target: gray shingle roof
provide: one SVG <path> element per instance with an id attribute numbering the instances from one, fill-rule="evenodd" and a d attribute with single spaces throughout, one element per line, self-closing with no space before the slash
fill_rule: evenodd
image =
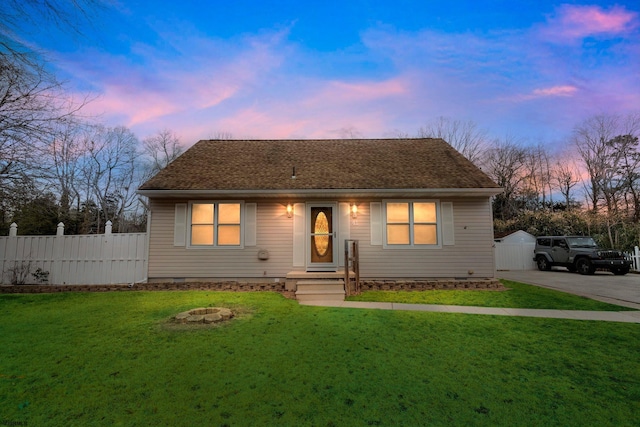
<path id="1" fill-rule="evenodd" d="M 141 186 L 139 190 L 259 190 L 364 189 L 498 189 L 497 185 L 480 170 L 443 140 L 439 139 L 420 138 L 416 139 L 357 139 L 335 140 L 201 140 L 156 175 Z M 291 178 L 295 167 L 296 180 Z"/>

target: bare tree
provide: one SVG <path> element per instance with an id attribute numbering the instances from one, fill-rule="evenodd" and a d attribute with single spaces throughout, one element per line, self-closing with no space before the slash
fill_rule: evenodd
<path id="1" fill-rule="evenodd" d="M 464 121 L 440 116 L 431 122 L 420 128 L 418 134 L 419 137 L 439 138 L 443 139 L 472 162 L 476 164 L 480 161 L 483 149 L 487 146 L 487 132 L 479 128 L 477 124 L 470 120 Z"/>
<path id="2" fill-rule="evenodd" d="M 128 129 L 124 127 L 106 128 L 100 126 L 96 128 L 91 138 L 85 141 L 85 147 L 87 158 L 83 171 L 84 177 L 104 214 L 105 219 L 112 221 L 118 232 L 122 231 L 125 225 L 124 220 L 127 211 L 136 201 L 135 192 L 140 181 L 138 162 L 138 141 L 135 135 Z"/>
<path id="3" fill-rule="evenodd" d="M 27 66 L 16 61 L 9 55 L 0 54 L 0 180 L 9 178 L 13 174 L 18 173 L 30 163 L 34 163 L 34 157 L 56 131 L 60 125 L 71 119 L 73 115 L 85 103 L 74 104 L 63 92 L 60 84 L 39 66 Z"/>
<path id="4" fill-rule="evenodd" d="M 83 138 L 87 129 L 87 124 L 74 121 L 67 121 L 54 136 L 46 152 L 49 159 L 45 164 L 48 172 L 47 177 L 49 182 L 58 189 L 61 221 L 65 222 L 69 220 L 70 209 L 75 206 L 78 211 L 80 210 L 81 196 L 80 189 L 81 163 L 83 158 L 86 154 Z"/>
<path id="5" fill-rule="evenodd" d="M 589 118 L 574 129 L 573 142 L 585 166 L 589 181 L 587 189 L 592 211 L 599 212 L 599 201 L 606 196 L 608 205 L 611 206 L 611 195 L 608 189 L 611 171 L 611 165 L 614 155 L 608 142 L 615 136 L 618 125 L 619 117 L 605 114 Z"/>
<path id="6" fill-rule="evenodd" d="M 573 188 L 580 182 L 579 175 L 575 166 L 569 158 L 566 155 L 565 158 L 561 158 L 557 160 L 551 171 L 552 180 L 553 184 L 553 188 L 557 189 L 564 198 L 565 205 L 567 210 L 570 210 L 572 206 L 572 200 L 571 196 Z"/>
<path id="7" fill-rule="evenodd" d="M 150 177 L 167 166 L 171 162 L 181 155 L 183 151 L 179 138 L 170 130 L 165 129 L 158 131 L 155 135 L 145 138 L 143 142 L 144 155 L 148 158 L 147 177 Z"/>
<path id="8" fill-rule="evenodd" d="M 623 118 L 622 129 L 622 134 L 614 139 L 612 143 L 621 154 L 621 160 L 619 166 L 619 173 L 622 186 L 625 188 L 625 198 L 626 210 L 632 221 L 636 223 L 640 222 L 640 117 L 640 113 L 632 113 Z"/>
<path id="9" fill-rule="evenodd" d="M 532 210 L 543 209 L 553 204 L 551 186 L 551 176 L 550 157 L 548 151 L 541 143 L 534 146 L 528 147 L 525 151 L 523 170 L 524 172 L 521 191 L 526 194 L 529 201 L 527 207 Z"/>
<path id="10" fill-rule="evenodd" d="M 635 175 L 638 171 L 638 148 L 637 137 L 640 130 L 640 114 L 630 114 L 626 116 L 601 114 L 587 119 L 574 129 L 573 141 L 588 174 L 589 184 L 587 188 L 592 211 L 598 212 L 600 208 L 600 201 L 604 201 L 604 207 L 608 214 L 618 214 L 623 200 L 635 181 Z"/>
<path id="11" fill-rule="evenodd" d="M 495 197 L 493 205 L 494 209 L 494 217 L 501 219 L 509 219 L 518 214 L 518 203 L 517 198 L 521 191 L 521 184 L 524 178 L 524 169 L 527 150 L 521 146 L 511 137 L 507 137 L 502 140 L 496 140 L 491 148 L 485 151 L 480 163 L 482 168 L 499 186 L 503 188 L 503 192 Z"/>
<path id="12" fill-rule="evenodd" d="M 638 218 L 640 214 L 638 207 L 638 189 L 640 173 L 640 149 L 638 145 L 638 134 L 640 130 L 640 115 L 636 114 L 621 115 L 613 114 L 601 114 L 585 120 L 574 129 L 573 139 L 588 176 L 589 183 L 586 187 L 593 213 L 598 214 L 602 209 L 606 222 L 606 228 L 610 244 L 614 245 L 617 238 L 615 231 L 616 227 L 631 218 Z"/>
<path id="13" fill-rule="evenodd" d="M 617 210 L 631 217 L 634 222 L 640 221 L 640 147 L 638 141 L 639 137 L 629 134 L 616 136 L 610 142 L 616 153 L 619 153 L 618 162 L 615 166 L 616 170 L 615 186 L 621 190 L 622 194 L 621 206 Z"/>

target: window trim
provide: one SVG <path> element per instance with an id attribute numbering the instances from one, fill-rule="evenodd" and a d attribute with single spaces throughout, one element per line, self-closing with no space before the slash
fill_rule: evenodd
<path id="1" fill-rule="evenodd" d="M 199 250 L 202 249 L 208 250 L 212 249 L 231 250 L 244 249 L 245 216 L 244 201 L 232 200 L 193 200 L 188 202 L 187 217 L 187 241 L 186 248 Z M 217 242 L 218 226 L 221 225 L 218 221 L 219 209 L 219 204 L 240 204 L 240 232 L 240 241 L 239 245 L 218 245 Z M 214 241 L 212 245 L 192 245 L 192 231 L 193 227 L 192 220 L 192 209 L 194 204 L 210 204 L 214 205 L 214 220 L 213 224 L 214 234 Z"/>
<path id="2" fill-rule="evenodd" d="M 383 249 L 441 249 L 443 245 L 442 224 L 442 217 L 440 203 L 440 199 L 412 199 L 408 200 L 404 199 L 386 199 L 382 201 L 382 216 L 381 220 L 382 230 L 382 243 Z M 437 244 L 415 244 L 413 241 L 415 237 L 414 232 L 414 211 L 413 207 L 414 203 L 434 203 L 436 214 L 436 232 Z M 410 208 L 409 211 L 409 230 L 410 244 L 388 244 L 387 227 L 389 224 L 387 221 L 387 205 L 390 203 L 408 203 Z M 420 224 L 428 224 L 426 223 L 417 223 Z"/>

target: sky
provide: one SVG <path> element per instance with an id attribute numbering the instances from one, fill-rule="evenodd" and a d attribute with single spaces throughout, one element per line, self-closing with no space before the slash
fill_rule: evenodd
<path id="1" fill-rule="evenodd" d="M 297 0 L 269 1 L 133 1 L 115 0 L 90 15 L 91 25 L 83 25 L 81 33 L 31 30 L 31 42 L 47 52 L 56 73 L 78 97 L 89 93 L 94 100 L 83 110 L 110 126 L 125 125 L 142 139 L 166 128 L 176 133 L 185 146 L 224 133 L 237 138 L 264 139 L 416 136 L 420 128 L 439 116 L 474 122 L 494 137 L 514 137 L 526 143 L 565 144 L 575 125 L 594 114 L 639 112 L 640 108 L 640 4 L 637 0 L 620 2 L 520 0 L 376 1 L 365 0 L 308 2 Z"/>

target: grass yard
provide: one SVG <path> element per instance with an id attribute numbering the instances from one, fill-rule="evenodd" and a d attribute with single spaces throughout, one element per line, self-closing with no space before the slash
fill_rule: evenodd
<path id="1" fill-rule="evenodd" d="M 388 302 L 415 304 L 432 304 L 478 306 L 485 307 L 548 309 L 606 311 L 627 311 L 635 309 L 601 302 L 583 297 L 544 288 L 501 279 L 501 281 L 508 291 L 464 290 L 436 290 L 424 292 L 392 291 L 367 291 L 359 295 L 346 298 L 352 301 L 365 301 Z"/>
<path id="2" fill-rule="evenodd" d="M 274 293 L 198 292 L 69 293 L 32 295 L 0 295 L 0 425 L 57 426 L 200 426 L 294 426 L 539 425 L 638 425 L 640 413 L 640 325 L 616 323 L 474 315 L 308 307 Z M 166 323 L 172 314 L 201 306 L 227 306 L 239 312 L 238 317 L 222 326 L 193 328 L 171 327 Z"/>

